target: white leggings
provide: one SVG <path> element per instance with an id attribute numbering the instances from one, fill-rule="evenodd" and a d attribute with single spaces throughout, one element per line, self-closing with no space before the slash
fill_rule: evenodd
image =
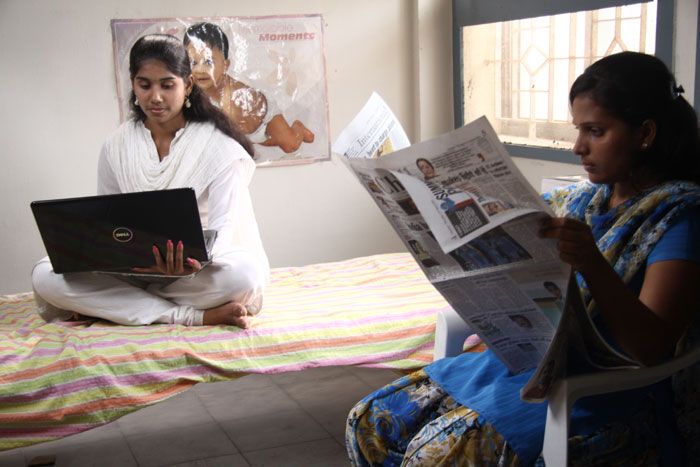
<path id="1" fill-rule="evenodd" d="M 235 252 L 218 259 L 191 278 L 182 278 L 166 283 L 161 283 L 119 278 L 115 276 L 90 273 L 55 274 L 48 258 L 43 258 L 33 267 L 32 280 L 35 297 L 42 317 L 48 321 L 67 318 L 74 312 L 84 315 L 108 320 L 122 325 L 142 325 L 154 323 L 168 323 L 190 325 L 202 325 L 203 310 L 221 305 L 231 301 L 244 305 L 252 315 L 259 311 L 262 291 L 266 279 L 264 271 L 252 255 L 245 252 Z"/>

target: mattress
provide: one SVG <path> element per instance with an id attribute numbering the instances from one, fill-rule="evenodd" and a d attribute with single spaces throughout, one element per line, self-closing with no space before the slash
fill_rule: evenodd
<path id="1" fill-rule="evenodd" d="M 135 327 L 123 326 L 101 321 L 46 323 L 39 317 L 31 293 L 0 297 L 0 451 L 60 438 L 96 427 L 182 392 L 198 383 L 230 380 L 252 373 L 273 373 L 297 371 L 312 367 L 339 365 L 355 365 L 406 370 L 418 368 L 431 362 L 437 310 L 449 306 L 426 278 L 409 253 L 370 256 L 314 265 L 273 269 L 260 314 L 254 318 L 250 329 L 222 326 L 189 327 L 163 324 Z"/>

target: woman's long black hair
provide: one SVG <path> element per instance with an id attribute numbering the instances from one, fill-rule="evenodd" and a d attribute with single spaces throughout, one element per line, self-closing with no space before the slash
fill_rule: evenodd
<path id="1" fill-rule="evenodd" d="M 182 42 L 173 36 L 165 34 L 151 34 L 139 38 L 131 49 L 129 59 L 130 77 L 132 81 L 144 61 L 154 59 L 164 64 L 169 71 L 185 80 L 191 75 L 190 61 Z M 250 156 L 254 157 L 252 144 L 245 135 L 236 130 L 226 115 L 211 103 L 210 99 L 201 90 L 198 86 L 194 85 L 188 97 L 191 104 L 190 107 L 183 106 L 184 120 L 200 122 L 212 122 L 220 131 L 234 139 L 247 151 Z M 146 116 L 142 109 L 135 103 L 135 95 L 132 89 L 129 104 L 135 119 L 145 121 Z"/>
<path id="2" fill-rule="evenodd" d="M 589 66 L 574 82 L 569 93 L 570 105 L 577 96 L 587 96 L 615 117 L 623 121 L 633 129 L 638 129 L 647 119 L 656 122 L 656 138 L 646 150 L 640 150 L 635 156 L 638 162 L 634 170 L 644 170 L 654 175 L 658 181 L 675 180 L 689 180 L 700 184 L 700 143 L 697 116 L 694 109 L 682 96 L 683 88 L 677 86 L 674 76 L 660 59 L 650 55 L 636 52 L 623 52 L 605 57 Z"/>

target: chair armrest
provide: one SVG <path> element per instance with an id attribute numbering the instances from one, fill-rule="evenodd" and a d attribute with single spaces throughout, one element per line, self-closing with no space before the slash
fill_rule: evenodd
<path id="1" fill-rule="evenodd" d="M 658 382 L 691 365 L 700 361 L 700 347 L 696 347 L 675 358 L 658 365 L 634 369 L 612 370 L 573 376 L 558 381 L 553 385 L 548 394 L 548 410 L 544 437 L 543 456 L 548 467 L 559 466 L 566 466 L 568 461 L 569 420 L 572 406 L 579 399 L 583 397 L 638 388 Z"/>
<path id="2" fill-rule="evenodd" d="M 435 335 L 434 354 L 434 360 L 438 360 L 446 357 L 450 357 L 458 355 L 463 351 L 465 339 L 472 334 L 467 323 L 450 307 L 446 307 L 438 311 L 437 316 Z"/>

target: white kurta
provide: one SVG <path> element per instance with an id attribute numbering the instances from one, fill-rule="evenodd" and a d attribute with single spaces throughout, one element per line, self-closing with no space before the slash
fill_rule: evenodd
<path id="1" fill-rule="evenodd" d="M 48 258 L 42 259 L 34 268 L 32 275 L 34 290 L 43 315 L 48 319 L 65 317 L 67 310 L 105 319 L 122 324 L 147 324 L 155 322 L 201 324 L 203 310 L 231 301 L 243 304 L 255 313 L 269 275 L 269 263 L 261 242 L 248 188 L 255 166 L 251 158 L 237 142 L 215 129 L 202 153 L 220 166 L 207 174 L 216 172 L 210 180 L 195 180 L 195 191 L 203 227 L 219 232 L 212 250 L 212 263 L 193 278 L 180 278 L 169 284 L 143 283 L 90 273 L 54 274 Z M 185 179 L 180 172 L 188 168 L 176 167 L 161 167 L 156 147 L 148 131 L 142 123 L 126 122 L 107 142 L 102 150 L 98 167 L 97 194 L 107 194 L 153 188 L 150 184 L 155 184 L 160 188 L 174 188 Z M 118 164 L 124 162 L 114 155 L 124 148 L 116 147 L 124 138 L 124 131 L 132 132 L 145 143 L 146 155 L 151 170 L 146 185 L 134 185 L 134 177 L 126 177 Z M 193 126 L 189 124 L 179 131 L 171 144 L 171 154 L 184 149 L 189 141 L 185 137 Z M 176 181 L 159 185 L 166 176 Z M 162 162 L 168 162 L 169 155 Z M 228 161 L 220 165 L 222 159 Z"/>

